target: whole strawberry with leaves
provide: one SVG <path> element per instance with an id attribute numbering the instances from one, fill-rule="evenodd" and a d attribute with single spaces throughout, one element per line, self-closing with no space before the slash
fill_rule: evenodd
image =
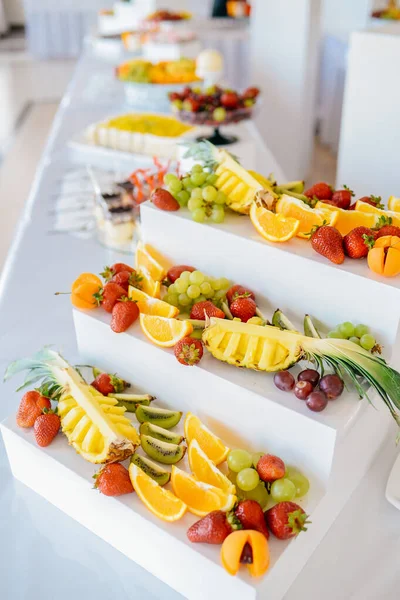
<path id="1" fill-rule="evenodd" d="M 302 531 L 307 531 L 306 525 L 310 523 L 308 520 L 308 516 L 302 508 L 297 504 L 293 502 L 280 502 L 264 513 L 267 526 L 274 536 L 281 540 L 286 540 L 297 536 Z"/>
<path id="2" fill-rule="evenodd" d="M 174 348 L 174 353 L 178 361 L 182 364 L 186 366 L 193 366 L 199 363 L 203 355 L 203 346 L 201 341 L 197 339 L 188 336 L 184 338 L 177 343 Z"/>
<path id="3" fill-rule="evenodd" d="M 44 408 L 50 409 L 51 405 L 50 400 L 46 397 L 42 396 L 38 391 L 34 390 L 25 393 L 21 400 L 16 417 L 16 421 L 19 427 L 26 428 L 33 427 L 36 420 L 42 413 Z"/>
<path id="4" fill-rule="evenodd" d="M 134 489 L 131 482 L 128 470 L 120 463 L 112 463 L 106 465 L 92 477 L 96 480 L 94 486 L 97 489 L 103 494 L 107 496 L 119 496 L 134 492 Z"/>
<path id="5" fill-rule="evenodd" d="M 136 302 L 131 300 L 123 295 L 115 304 L 112 310 L 111 329 L 116 333 L 120 333 L 124 332 L 136 321 L 139 316 L 139 309 Z"/>
<path id="6" fill-rule="evenodd" d="M 387 217 L 383 214 L 378 220 L 377 224 L 374 228 L 375 235 L 377 239 L 384 236 L 395 236 L 400 237 L 400 227 L 392 225 L 393 220 L 392 217 Z"/>
<path id="7" fill-rule="evenodd" d="M 349 209 L 352 199 L 355 193 L 346 186 L 342 186 L 345 188 L 341 190 L 336 190 L 333 194 L 330 202 L 339 208 L 346 210 Z"/>
<path id="8" fill-rule="evenodd" d="M 126 295 L 126 290 L 122 286 L 117 283 L 111 282 L 106 283 L 104 287 L 98 293 L 94 295 L 98 305 L 111 314 L 114 307 L 117 302 L 121 297 Z"/>
<path id="9" fill-rule="evenodd" d="M 333 190 L 331 186 L 324 182 L 320 182 L 315 184 L 310 188 L 303 193 L 308 198 L 312 200 L 316 199 L 321 201 L 330 200 L 333 194 Z"/>
<path id="10" fill-rule="evenodd" d="M 344 262 L 345 256 L 343 245 L 343 238 L 339 231 L 334 227 L 327 225 L 324 225 L 312 230 L 310 234 L 311 238 L 311 245 L 315 251 L 335 264 L 339 265 Z"/>
<path id="11" fill-rule="evenodd" d="M 343 244 L 344 250 L 347 256 L 353 259 L 358 259 L 366 257 L 369 251 L 374 245 L 376 236 L 375 232 L 368 228 L 360 225 L 348 233 L 343 239 Z"/>
<path id="12" fill-rule="evenodd" d="M 54 411 L 44 408 L 43 413 L 35 420 L 34 427 L 34 431 L 36 442 L 39 446 L 44 447 L 48 446 L 57 435 L 61 425 L 60 418 Z"/>
<path id="13" fill-rule="evenodd" d="M 105 373 L 99 373 L 92 382 L 91 385 L 93 387 L 101 394 L 105 396 L 109 394 L 122 393 L 127 386 L 126 382 L 120 378 L 116 375 L 111 374 Z"/>
<path id="14" fill-rule="evenodd" d="M 104 267 L 103 273 L 100 273 L 101 277 L 107 281 L 110 281 L 113 277 L 122 272 L 129 272 L 134 273 L 135 269 L 125 263 L 114 263 L 113 265 Z"/>
<path id="15" fill-rule="evenodd" d="M 196 522 L 188 529 L 187 534 L 188 539 L 193 543 L 222 544 L 224 541 L 232 531 L 243 527 L 233 513 L 226 513 L 220 510 L 215 510 Z"/>

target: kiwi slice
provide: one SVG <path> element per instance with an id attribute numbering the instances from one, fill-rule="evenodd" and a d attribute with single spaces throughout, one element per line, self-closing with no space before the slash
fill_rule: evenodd
<path id="1" fill-rule="evenodd" d="M 136 410 L 136 417 L 140 423 L 148 422 L 154 425 L 160 426 L 166 429 L 170 429 L 178 424 L 182 416 L 182 412 L 148 406 L 146 406 L 139 404 Z"/>
<path id="2" fill-rule="evenodd" d="M 286 316 L 280 309 L 277 309 L 274 313 L 272 319 L 272 325 L 273 325 L 280 328 L 280 329 L 285 330 L 296 331 L 296 328 L 294 326 Z"/>
<path id="3" fill-rule="evenodd" d="M 162 486 L 167 484 L 171 477 L 170 471 L 167 471 L 154 462 L 147 458 L 136 453 L 131 456 L 130 462 L 133 463 L 143 470 L 143 471 L 160 485 Z"/>
<path id="4" fill-rule="evenodd" d="M 147 435 L 141 435 L 141 444 L 142 448 L 149 457 L 164 464 L 175 464 L 181 460 L 185 454 L 186 450 L 186 446 L 174 444 L 162 441 Z"/>
<path id="5" fill-rule="evenodd" d="M 111 394 L 107 395 L 118 400 L 118 406 L 125 406 L 128 412 L 135 413 L 138 405 L 141 404 L 147 406 L 154 400 L 153 396 L 146 394 L 124 394 Z"/>
<path id="6" fill-rule="evenodd" d="M 143 422 L 140 426 L 139 430 L 141 435 L 150 436 L 158 440 L 174 444 L 180 444 L 184 439 L 184 437 L 156 425 L 154 425 L 148 422 Z"/>
<path id="7" fill-rule="evenodd" d="M 305 191 L 304 190 L 305 185 L 304 181 L 292 181 L 294 182 L 289 182 L 275 187 L 274 190 L 275 193 L 282 194 L 286 193 L 290 191 L 294 193 L 301 194 Z"/>
<path id="8" fill-rule="evenodd" d="M 304 318 L 304 332 L 306 336 L 318 339 L 322 338 L 321 337 L 310 316 L 310 315 L 306 314 Z"/>

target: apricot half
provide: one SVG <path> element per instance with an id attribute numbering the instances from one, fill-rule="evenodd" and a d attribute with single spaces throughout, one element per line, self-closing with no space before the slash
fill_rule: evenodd
<path id="1" fill-rule="evenodd" d="M 377 239 L 373 247 L 368 254 L 368 266 L 374 273 L 388 277 L 392 277 L 400 274 L 400 238 L 396 236 L 384 236 Z"/>
<path id="2" fill-rule="evenodd" d="M 270 557 L 268 542 L 265 536 L 259 532 L 254 530 L 239 530 L 231 533 L 224 541 L 221 548 L 221 558 L 222 564 L 229 574 L 236 575 L 241 565 L 241 558 L 244 547 L 247 543 L 251 546 L 253 558 L 253 562 L 247 566 L 251 576 L 256 577 L 262 576 L 269 569 Z"/>

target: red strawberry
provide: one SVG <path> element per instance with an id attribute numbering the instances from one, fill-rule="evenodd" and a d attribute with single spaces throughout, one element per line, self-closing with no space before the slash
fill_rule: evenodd
<path id="1" fill-rule="evenodd" d="M 222 544 L 228 535 L 233 532 L 233 527 L 229 521 L 225 512 L 216 509 L 195 523 L 188 529 L 187 534 L 189 540 L 194 543 Z"/>
<path id="2" fill-rule="evenodd" d="M 221 318 L 221 319 L 225 318 L 225 313 L 220 309 L 214 305 L 210 300 L 195 303 L 191 309 L 190 318 L 196 320 L 205 320 L 205 314 L 210 318 L 212 317 Z"/>
<path id="3" fill-rule="evenodd" d="M 134 492 L 134 489 L 130 479 L 128 470 L 120 463 L 112 463 L 106 465 L 94 475 L 95 483 L 94 487 L 98 489 L 103 494 L 107 496 L 118 496 Z"/>
<path id="4" fill-rule="evenodd" d="M 105 396 L 109 395 L 107 394 L 121 393 L 125 390 L 126 382 L 116 376 L 105 373 L 100 373 L 91 384 L 98 392 Z"/>
<path id="5" fill-rule="evenodd" d="M 385 236 L 395 236 L 400 237 L 400 227 L 392 225 L 383 225 L 376 234 L 376 239 Z"/>
<path id="6" fill-rule="evenodd" d="M 245 287 L 239 284 L 234 284 L 227 292 L 226 297 L 229 304 L 230 305 L 233 300 L 238 296 L 246 296 L 246 295 L 250 297 L 255 301 L 255 295 L 252 291 Z"/>
<path id="7" fill-rule="evenodd" d="M 188 366 L 192 366 L 198 363 L 201 359 L 203 355 L 203 349 L 202 342 L 197 339 L 189 337 L 185 337 L 176 344 L 174 348 L 174 352 L 177 359 L 181 364 Z"/>
<path id="8" fill-rule="evenodd" d="M 270 509 L 265 514 L 265 518 L 267 525 L 274 536 L 281 540 L 289 539 L 296 536 L 302 531 L 307 531 L 308 516 L 302 508 L 297 504 L 293 502 L 280 502 Z"/>
<path id="9" fill-rule="evenodd" d="M 195 268 L 185 265 L 179 265 L 173 267 L 169 270 L 167 274 L 167 278 L 171 283 L 175 283 L 175 282 L 181 275 L 184 271 L 194 272 Z"/>
<path id="10" fill-rule="evenodd" d="M 21 400 L 16 417 L 16 421 L 19 427 L 25 428 L 29 428 L 33 426 L 37 418 L 42 414 L 43 408 L 51 409 L 51 404 L 49 399 L 43 396 L 37 391 L 29 391 L 24 394 Z"/>
<path id="11" fill-rule="evenodd" d="M 124 332 L 135 322 L 139 315 L 139 309 L 136 302 L 129 300 L 126 296 L 122 296 L 118 302 L 117 302 L 112 310 L 111 328 L 115 333 L 119 333 Z"/>
<path id="12" fill-rule="evenodd" d="M 379 197 L 373 195 L 369 196 L 370 197 L 365 196 L 359 199 L 360 202 L 363 202 L 371 205 L 379 209 L 383 209 L 385 208 L 383 202 L 382 204 L 382 199 L 379 195 Z"/>
<path id="13" fill-rule="evenodd" d="M 245 297 L 239 296 L 232 302 L 230 306 L 230 310 L 233 316 L 241 319 L 242 322 L 246 322 L 256 314 L 257 305 L 254 300 L 250 297 Z"/>
<path id="14" fill-rule="evenodd" d="M 311 243 L 314 250 L 318 253 L 327 258 L 332 262 L 336 264 L 341 264 L 344 262 L 345 256 L 343 248 L 343 239 L 341 234 L 336 228 L 327 225 L 323 225 L 316 230 L 311 236 Z"/>
<path id="15" fill-rule="evenodd" d="M 117 302 L 122 296 L 126 294 L 126 290 L 121 286 L 117 283 L 110 281 L 104 287 L 99 293 L 94 295 L 96 299 L 98 304 L 102 306 L 107 312 L 111 313 L 114 307 Z"/>
<path id="16" fill-rule="evenodd" d="M 125 292 L 128 292 L 129 286 L 129 282 L 131 275 L 132 274 L 128 271 L 121 271 L 112 277 L 111 282 L 116 283 L 122 287 L 124 288 Z"/>
<path id="17" fill-rule="evenodd" d="M 334 204 L 339 208 L 347 210 L 351 204 L 351 200 L 354 195 L 354 192 L 350 190 L 346 185 L 343 190 L 338 190 L 334 192 L 331 199 Z"/>
<path id="18" fill-rule="evenodd" d="M 105 267 L 103 272 L 99 274 L 107 281 L 111 280 L 113 276 L 114 276 L 122 272 L 128 271 L 129 272 L 134 272 L 134 269 L 130 266 L 124 263 L 115 263 L 114 265 L 108 266 Z"/>
<path id="19" fill-rule="evenodd" d="M 329 201 L 332 197 L 333 193 L 332 187 L 326 183 L 322 182 L 315 184 L 310 188 L 304 192 L 304 195 L 310 199 L 317 198 L 322 201 L 328 199 Z"/>
<path id="20" fill-rule="evenodd" d="M 150 199 L 157 208 L 164 211 L 175 211 L 179 210 L 180 206 L 176 199 L 172 195 L 169 191 L 161 188 L 158 188 L 153 191 Z"/>
<path id="21" fill-rule="evenodd" d="M 375 233 L 370 229 L 360 225 L 348 233 L 343 239 L 343 245 L 346 255 L 354 259 L 366 257 L 375 240 Z"/>
<path id="22" fill-rule="evenodd" d="M 60 417 L 52 411 L 49 411 L 47 408 L 43 409 L 44 413 L 37 417 L 34 424 L 34 432 L 36 441 L 39 446 L 44 447 L 48 446 L 53 440 L 57 434 L 60 428 Z"/>
<path id="23" fill-rule="evenodd" d="M 276 480 L 284 477 L 286 468 L 284 462 L 279 457 L 272 455 L 266 454 L 261 457 L 257 463 L 256 469 L 261 479 L 266 482 L 272 482 Z"/>
<path id="24" fill-rule="evenodd" d="M 266 526 L 264 514 L 259 503 L 254 500 L 247 499 L 239 502 L 235 509 L 235 515 L 245 530 L 256 530 L 263 534 L 268 540 L 269 536 L 269 532 Z"/>

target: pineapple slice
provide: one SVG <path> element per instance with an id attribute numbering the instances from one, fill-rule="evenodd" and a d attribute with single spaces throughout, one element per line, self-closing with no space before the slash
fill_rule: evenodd
<path id="1" fill-rule="evenodd" d="M 273 372 L 289 368 L 294 364 L 299 361 L 303 354 L 300 335 L 296 333 L 283 331 L 273 326 L 261 326 L 243 323 L 242 322 L 211 318 L 208 323 L 202 337 L 204 344 L 215 358 L 233 365 L 258 370 Z"/>

